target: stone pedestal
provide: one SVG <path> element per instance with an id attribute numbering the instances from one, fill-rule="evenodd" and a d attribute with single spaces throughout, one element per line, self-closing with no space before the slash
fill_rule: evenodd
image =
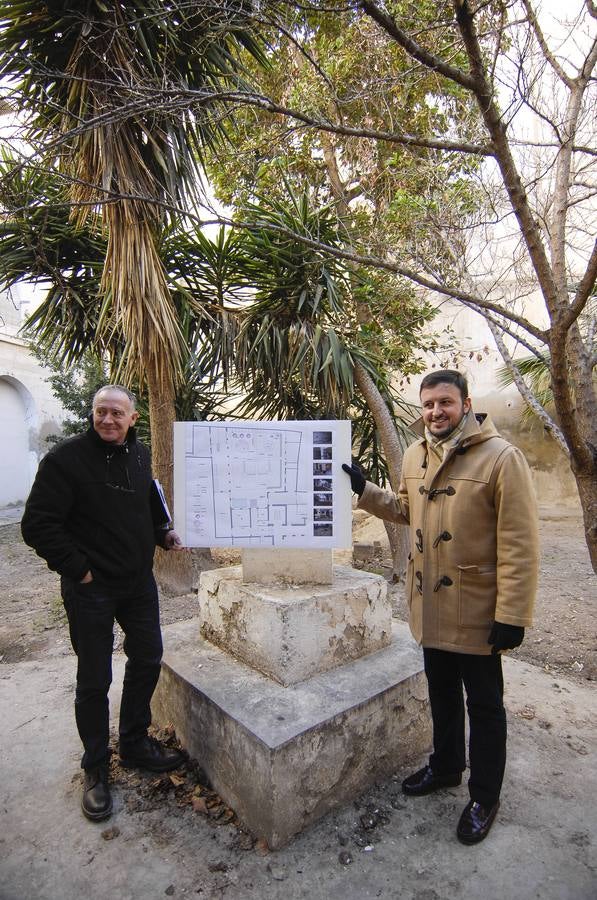
<path id="1" fill-rule="evenodd" d="M 242 582 L 262 584 L 331 584 L 333 576 L 333 550 L 262 548 L 247 548 L 242 550 Z"/>
<path id="2" fill-rule="evenodd" d="M 332 563 L 332 551 L 243 550 L 242 565 L 203 572 L 199 584 L 199 618 L 164 629 L 165 647 L 162 674 L 152 705 L 153 717 L 161 724 L 172 723 L 183 746 L 198 759 L 216 789 L 250 829 L 275 849 L 334 807 L 353 798 L 378 777 L 388 775 L 429 747 L 431 735 L 422 658 L 405 625 L 393 627 L 386 583 L 383 577 Z"/>
<path id="3" fill-rule="evenodd" d="M 200 762 L 215 788 L 255 835 L 265 838 L 272 849 L 282 846 L 296 834 L 334 808 L 352 800 L 377 778 L 387 776 L 424 753 L 430 745 L 431 735 L 422 658 L 405 625 L 395 625 L 391 643 L 383 649 L 286 688 L 198 637 L 199 619 L 165 627 L 163 671 L 152 704 L 154 720 L 161 725 L 172 723 L 183 746 Z"/>
<path id="4" fill-rule="evenodd" d="M 293 684 L 387 646 L 391 638 L 391 609 L 387 596 L 387 585 L 383 577 L 342 566 L 333 566 L 333 584 L 246 583 L 247 570 L 244 565 L 202 573 L 199 590 L 200 628 L 203 637 L 284 685 Z"/>

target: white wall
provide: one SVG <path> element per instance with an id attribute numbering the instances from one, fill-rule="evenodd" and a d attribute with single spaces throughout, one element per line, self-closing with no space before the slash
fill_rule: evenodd
<path id="1" fill-rule="evenodd" d="M 49 448 L 46 439 L 49 435 L 60 433 L 64 414 L 61 404 L 54 398 L 46 379 L 49 373 L 35 359 L 18 333 L 26 311 L 30 307 L 31 297 L 24 288 L 16 288 L 8 295 L 0 296 L 0 439 L 1 443 L 0 462 L 0 507 L 21 504 L 26 499 L 40 459 Z"/>

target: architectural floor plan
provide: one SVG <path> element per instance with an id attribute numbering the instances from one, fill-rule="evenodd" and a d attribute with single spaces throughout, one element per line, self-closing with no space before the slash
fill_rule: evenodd
<path id="1" fill-rule="evenodd" d="M 341 468 L 341 463 L 350 460 L 350 421 L 236 422 L 181 422 L 174 425 L 174 515 L 175 527 L 186 546 L 293 547 L 349 547 L 351 543 L 351 500 L 350 481 Z"/>

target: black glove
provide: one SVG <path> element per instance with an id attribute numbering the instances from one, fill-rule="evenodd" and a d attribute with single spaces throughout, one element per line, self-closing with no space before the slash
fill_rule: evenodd
<path id="1" fill-rule="evenodd" d="M 488 638 L 488 643 L 492 645 L 492 654 L 495 655 L 500 651 L 513 649 L 521 645 L 524 640 L 525 627 L 501 623 L 495 620 Z"/>
<path id="2" fill-rule="evenodd" d="M 357 464 L 351 462 L 351 465 L 346 464 L 342 464 L 342 468 L 350 477 L 352 490 L 360 497 L 365 489 L 366 479 L 362 470 Z"/>

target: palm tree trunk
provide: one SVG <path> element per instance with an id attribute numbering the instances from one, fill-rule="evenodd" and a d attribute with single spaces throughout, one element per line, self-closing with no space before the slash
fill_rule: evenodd
<path id="1" fill-rule="evenodd" d="M 156 365 L 155 356 L 147 367 L 146 374 L 149 398 L 149 406 L 152 452 L 152 464 L 154 476 L 159 479 L 163 487 L 171 510 L 173 510 L 173 425 L 176 418 L 175 411 L 175 393 L 171 370 L 165 365 Z M 159 586 L 164 592 L 174 595 L 191 592 L 194 588 L 193 579 L 193 564 L 191 550 L 167 552 L 157 548 L 154 569 Z"/>
<path id="2" fill-rule="evenodd" d="M 357 362 L 354 369 L 355 381 L 358 387 L 366 401 L 375 421 L 388 466 L 392 489 L 397 492 L 400 481 L 403 454 L 395 427 L 382 396 L 373 380 L 361 364 Z M 393 569 L 392 576 L 394 581 L 404 580 L 409 549 L 409 541 L 407 529 L 391 523 L 385 523 L 393 559 Z"/>

